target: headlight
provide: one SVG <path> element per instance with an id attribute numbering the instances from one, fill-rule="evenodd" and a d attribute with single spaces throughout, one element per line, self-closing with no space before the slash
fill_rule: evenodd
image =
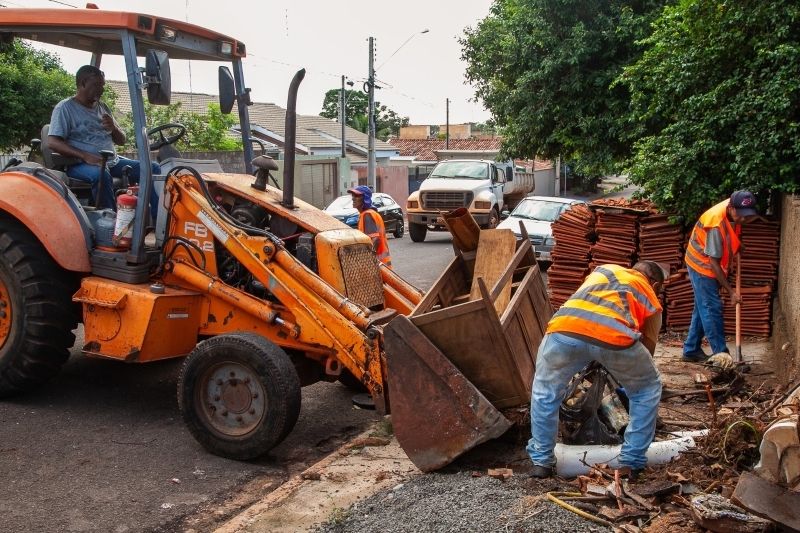
<path id="1" fill-rule="evenodd" d="M 476 201 L 475 204 L 475 208 L 478 209 L 487 209 L 487 210 L 491 208 L 491 202 L 483 201 Z"/>
<path id="2" fill-rule="evenodd" d="M 412 209 L 417 209 L 419 206 L 419 202 L 417 201 L 407 201 L 407 208 Z"/>
<path id="3" fill-rule="evenodd" d="M 555 238 L 551 236 L 545 238 L 544 243 L 545 246 L 554 246 L 555 244 Z"/>

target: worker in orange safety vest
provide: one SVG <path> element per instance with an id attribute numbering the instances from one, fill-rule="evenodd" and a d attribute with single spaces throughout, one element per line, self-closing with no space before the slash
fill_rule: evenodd
<path id="1" fill-rule="evenodd" d="M 380 263 L 391 269 L 391 259 L 384 224 L 381 216 L 372 205 L 372 190 L 367 186 L 361 185 L 348 190 L 352 197 L 353 205 L 359 212 L 359 216 L 358 229 L 370 237 L 373 244 L 373 248 Z"/>
<path id="2" fill-rule="evenodd" d="M 733 306 L 741 302 L 741 298 L 731 287 L 727 279 L 733 258 L 739 253 L 741 245 L 740 238 L 741 225 L 757 218 L 756 199 L 750 191 L 741 190 L 733 193 L 731 197 L 715 205 L 702 214 L 694 227 L 686 251 L 685 260 L 694 295 L 694 306 L 689 331 L 683 347 L 683 360 L 691 362 L 705 362 L 709 356 L 702 351 L 701 344 L 703 337 L 707 338 L 714 356 L 729 352 L 725 339 L 722 301 L 719 291 L 721 287 L 729 294 Z"/>

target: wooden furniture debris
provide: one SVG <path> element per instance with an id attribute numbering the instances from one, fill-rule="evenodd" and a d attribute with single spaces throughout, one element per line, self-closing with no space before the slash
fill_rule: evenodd
<path id="1" fill-rule="evenodd" d="M 525 233 L 521 241 L 515 241 L 515 252 L 491 285 L 473 274 L 476 270 L 476 254 L 459 251 L 448 267 L 409 316 L 412 323 L 466 376 L 497 409 L 526 405 L 529 401 L 537 350 L 552 314 L 546 290 L 529 238 Z M 499 315 L 497 309 L 497 302 L 505 291 L 509 292 L 509 301 Z M 471 300 L 472 287 L 477 283 L 480 298 Z M 493 365 L 487 365 L 486 353 L 492 354 Z"/>

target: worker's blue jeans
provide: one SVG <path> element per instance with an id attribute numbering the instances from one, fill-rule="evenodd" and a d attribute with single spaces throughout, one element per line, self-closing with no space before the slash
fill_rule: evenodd
<path id="1" fill-rule="evenodd" d="M 100 208 L 115 208 L 115 200 L 112 177 L 122 177 L 123 171 L 126 166 L 130 166 L 129 178 L 132 184 L 138 184 L 140 177 L 140 161 L 119 157 L 117 163 L 104 172 L 100 194 Z M 80 163 L 67 167 L 67 174 L 72 178 L 91 183 L 93 198 L 97 198 L 97 188 L 99 184 L 100 166 L 86 163 Z M 158 208 L 158 196 L 153 187 L 150 197 L 150 209 L 151 217 L 155 219 Z M 151 168 L 154 175 L 160 174 L 161 170 L 159 165 L 153 161 Z"/>
<path id="2" fill-rule="evenodd" d="M 694 292 L 694 307 L 689 330 L 683 348 L 683 355 L 698 355 L 702 352 L 701 343 L 704 336 L 708 339 L 713 354 L 729 351 L 726 343 L 724 331 L 723 303 L 719 293 L 720 286 L 716 278 L 708 277 L 696 272 L 692 268 L 688 268 L 688 276 Z"/>
<path id="3" fill-rule="evenodd" d="M 646 464 L 645 453 L 654 438 L 658 407 L 661 395 L 661 379 L 649 352 L 641 342 L 636 342 L 632 347 L 616 350 L 600 347 L 579 339 L 557 333 L 552 333 L 545 336 L 538 350 L 531 402 L 531 415 L 532 437 L 529 441 L 527 451 L 533 463 L 542 466 L 554 466 L 556 461 L 554 451 L 558 426 L 559 407 L 563 400 L 569 380 L 593 360 L 603 365 L 624 388 L 629 399 L 629 409 L 630 421 L 625 432 L 619 460 L 620 465 L 635 468 L 643 468 Z"/>

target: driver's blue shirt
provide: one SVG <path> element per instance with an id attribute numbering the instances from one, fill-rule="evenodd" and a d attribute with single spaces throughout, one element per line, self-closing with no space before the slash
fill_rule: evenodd
<path id="1" fill-rule="evenodd" d="M 60 137 L 69 145 L 79 150 L 98 155 L 102 149 L 116 152 L 111 134 L 102 126 L 102 117 L 105 113 L 111 116 L 111 112 L 104 102 L 99 102 L 92 108 L 87 108 L 78 102 L 71 96 L 59 102 L 53 110 L 50 123 L 49 135 Z M 115 166 L 117 159 L 116 155 L 108 161 L 108 168 Z"/>

